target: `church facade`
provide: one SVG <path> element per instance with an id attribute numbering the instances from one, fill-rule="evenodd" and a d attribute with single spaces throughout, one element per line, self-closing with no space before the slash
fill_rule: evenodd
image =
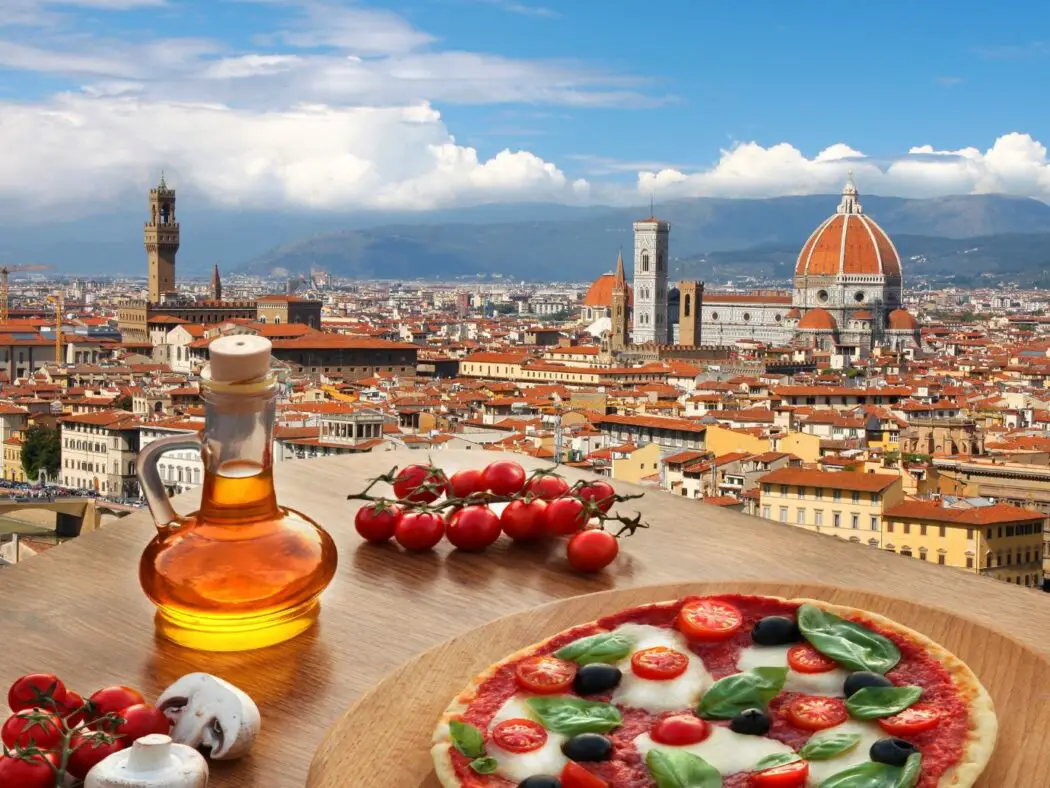
<path id="1" fill-rule="evenodd" d="M 611 320 L 607 345 L 611 349 L 651 344 L 664 345 L 731 347 L 741 342 L 755 342 L 770 346 L 808 347 L 850 358 L 864 358 L 877 346 L 899 350 L 920 345 L 919 324 L 903 307 L 901 259 L 887 233 L 863 211 L 851 173 L 835 213 L 817 227 L 804 244 L 797 259 L 791 292 L 769 291 L 750 293 L 705 292 L 702 282 L 685 281 L 670 289 L 668 279 L 670 223 L 653 217 L 634 222 L 633 294 L 625 281 L 620 259 L 616 274 L 599 280 L 611 284 L 609 311 L 618 297 L 621 304 L 633 303 L 629 319 Z"/>

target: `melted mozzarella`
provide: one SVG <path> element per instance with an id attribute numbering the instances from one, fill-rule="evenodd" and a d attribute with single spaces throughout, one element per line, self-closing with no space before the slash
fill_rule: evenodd
<path id="1" fill-rule="evenodd" d="M 791 669 L 788 664 L 787 653 L 795 644 L 778 646 L 754 646 L 742 649 L 738 662 L 738 670 L 747 671 L 757 667 L 789 667 L 783 692 L 797 692 L 815 696 L 844 697 L 844 683 L 850 673 L 840 667 L 823 673 L 801 673 Z"/>
<path id="2" fill-rule="evenodd" d="M 858 721 L 851 720 L 821 732 L 825 734 L 832 731 L 861 734 L 861 738 L 857 745 L 849 750 L 828 760 L 818 761 L 809 761 L 809 777 L 807 783 L 808 788 L 814 788 L 832 776 L 853 766 L 870 760 L 869 750 L 876 741 L 887 736 L 876 722 Z"/>
<path id="3" fill-rule="evenodd" d="M 794 752 L 791 747 L 779 741 L 759 736 L 737 734 L 726 727 L 712 726 L 710 735 L 703 741 L 696 744 L 677 747 L 657 743 L 652 740 L 648 733 L 642 734 L 633 741 L 644 762 L 649 751 L 654 749 L 681 750 L 697 755 L 725 776 L 752 770 L 761 759 L 767 756 Z"/>
<path id="4" fill-rule="evenodd" d="M 675 679 L 662 681 L 640 678 L 632 672 L 630 655 L 617 665 L 624 674 L 612 697 L 612 702 L 621 706 L 638 708 L 653 712 L 660 712 L 689 709 L 697 704 L 702 694 L 713 682 L 701 659 L 690 651 L 686 640 L 678 631 L 647 625 L 625 624 L 612 631 L 634 639 L 635 644 L 631 653 L 659 646 L 673 649 L 687 655 L 689 664 L 685 672 Z"/>
<path id="5" fill-rule="evenodd" d="M 570 737 L 548 731 L 548 739 L 541 748 L 527 753 L 513 753 L 501 748 L 490 740 L 486 747 L 486 755 L 494 758 L 499 765 L 496 773 L 516 783 L 536 774 L 560 774 L 567 760 L 561 750 L 561 745 Z M 526 702 L 529 696 L 516 694 L 507 699 L 493 717 L 489 725 L 489 732 L 504 720 L 521 718 L 536 720 Z"/>

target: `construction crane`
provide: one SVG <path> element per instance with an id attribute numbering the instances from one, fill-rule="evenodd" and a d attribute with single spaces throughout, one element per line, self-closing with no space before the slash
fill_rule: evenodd
<path id="1" fill-rule="evenodd" d="M 55 358 L 57 366 L 61 367 L 63 363 L 62 356 L 63 346 L 62 331 L 62 327 L 64 315 L 64 293 L 60 290 L 56 295 L 48 297 L 48 301 L 55 303 L 56 309 L 55 340 Z"/>
<path id="2" fill-rule="evenodd" d="M 9 316 L 9 283 L 8 281 L 9 273 L 46 270 L 53 268 L 49 265 L 11 265 L 9 266 L 0 266 L 0 325 L 7 324 Z"/>

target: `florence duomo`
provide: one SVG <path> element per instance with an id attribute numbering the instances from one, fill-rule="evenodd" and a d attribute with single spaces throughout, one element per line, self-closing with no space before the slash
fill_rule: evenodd
<path id="1" fill-rule="evenodd" d="M 592 286 L 585 299 L 585 316 L 598 317 L 603 306 L 608 319 L 594 326 L 605 333 L 604 346 L 609 354 L 651 346 L 731 348 L 742 342 L 825 351 L 841 357 L 844 364 L 867 357 L 878 347 L 900 352 L 920 347 L 919 322 L 903 308 L 902 260 L 888 235 L 864 210 L 851 172 L 836 210 L 809 235 L 797 258 L 791 291 L 744 293 L 706 292 L 702 282 L 684 281 L 671 288 L 667 279 L 671 223 L 653 216 L 634 222 L 633 280 L 628 286 L 620 256 L 615 273 L 601 276 Z"/>

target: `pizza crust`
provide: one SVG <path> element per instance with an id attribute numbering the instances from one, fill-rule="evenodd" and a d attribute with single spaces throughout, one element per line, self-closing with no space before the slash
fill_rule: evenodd
<path id="1" fill-rule="evenodd" d="M 940 663 L 950 675 L 960 696 L 966 701 L 970 716 L 969 731 L 960 760 L 941 777 L 936 788 L 972 788 L 990 759 L 994 748 L 998 727 L 994 706 L 990 695 L 970 668 L 961 660 L 942 646 L 924 635 L 891 619 L 869 611 L 813 599 L 788 599 L 763 595 L 755 595 L 766 599 L 794 604 L 810 604 L 844 618 L 866 620 L 885 630 L 891 631 L 920 647 Z M 476 697 L 480 686 L 506 665 L 532 654 L 553 640 L 575 630 L 596 626 L 597 620 L 564 631 L 518 650 L 480 673 L 456 697 L 441 716 L 435 730 L 431 752 L 437 777 L 443 788 L 463 788 L 453 766 L 449 722 L 460 719 Z M 654 608 L 675 606 L 681 600 L 675 599 L 637 607 Z"/>

